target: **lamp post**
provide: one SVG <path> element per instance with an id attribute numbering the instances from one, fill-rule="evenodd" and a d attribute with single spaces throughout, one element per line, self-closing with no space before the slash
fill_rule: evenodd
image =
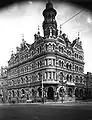
<path id="1" fill-rule="evenodd" d="M 89 78 L 89 72 L 87 72 L 87 76 L 86 87 L 87 90 L 86 95 L 86 99 L 88 99 L 88 90 Z"/>
<path id="2" fill-rule="evenodd" d="M 43 87 L 43 76 L 42 78 L 42 103 L 44 103 L 44 98 Z"/>
<path id="3" fill-rule="evenodd" d="M 63 88 L 63 76 L 64 75 L 60 74 L 60 81 L 62 88 L 61 90 L 60 88 L 60 92 L 62 99 L 62 104 L 63 102 L 63 91 L 64 93 Z"/>

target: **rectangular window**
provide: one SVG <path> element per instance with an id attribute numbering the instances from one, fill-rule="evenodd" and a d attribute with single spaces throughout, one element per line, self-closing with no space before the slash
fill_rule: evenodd
<path id="1" fill-rule="evenodd" d="M 55 79 L 55 72 L 53 72 L 53 79 Z"/>
<path id="2" fill-rule="evenodd" d="M 55 66 L 55 59 L 53 59 L 53 66 Z"/>
<path id="3" fill-rule="evenodd" d="M 45 79 L 47 79 L 48 78 L 47 73 L 46 71 L 45 73 Z"/>
<path id="4" fill-rule="evenodd" d="M 51 79 L 51 72 L 49 72 L 49 79 Z"/>
<path id="5" fill-rule="evenodd" d="M 52 64 L 52 60 L 50 58 L 48 61 L 48 65 L 51 66 Z"/>
<path id="6" fill-rule="evenodd" d="M 49 65 L 48 64 L 47 62 L 48 62 L 46 58 L 45 61 L 45 66 Z"/>

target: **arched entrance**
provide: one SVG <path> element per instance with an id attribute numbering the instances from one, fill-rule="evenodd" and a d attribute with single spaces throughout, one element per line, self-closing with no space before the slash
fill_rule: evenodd
<path id="1" fill-rule="evenodd" d="M 53 101 L 54 97 L 54 91 L 52 87 L 49 87 L 48 90 L 47 94 L 48 98 L 48 99 L 52 99 Z"/>
<path id="2" fill-rule="evenodd" d="M 83 89 L 80 89 L 80 97 L 83 97 Z"/>
<path id="3" fill-rule="evenodd" d="M 79 97 L 79 91 L 77 87 L 75 90 L 75 97 Z"/>
<path id="4" fill-rule="evenodd" d="M 72 88 L 70 88 L 69 87 L 68 92 L 69 97 L 72 97 L 72 92 L 73 94 Z"/>
<path id="5" fill-rule="evenodd" d="M 41 87 L 38 88 L 39 97 L 43 96 L 42 95 Z"/>

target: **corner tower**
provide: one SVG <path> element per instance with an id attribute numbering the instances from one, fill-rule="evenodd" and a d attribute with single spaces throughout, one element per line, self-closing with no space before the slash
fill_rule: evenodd
<path id="1" fill-rule="evenodd" d="M 55 19 L 55 17 L 57 13 L 55 9 L 53 7 L 53 3 L 52 5 L 51 1 L 48 1 L 46 5 L 46 8 L 43 12 L 44 19 L 43 23 L 43 27 L 44 37 L 47 38 L 52 37 L 56 38 L 58 33 L 57 27 L 57 23 Z"/>

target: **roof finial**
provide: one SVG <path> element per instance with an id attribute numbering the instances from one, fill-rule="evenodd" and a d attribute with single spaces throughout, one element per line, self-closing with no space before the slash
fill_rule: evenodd
<path id="1" fill-rule="evenodd" d="M 53 4 L 52 4 L 51 0 L 48 0 L 47 5 L 46 3 L 46 8 L 49 9 L 49 8 L 53 8 Z"/>
<path id="2" fill-rule="evenodd" d="M 38 24 L 38 34 L 40 37 L 40 29 Z"/>
<path id="3" fill-rule="evenodd" d="M 24 44 L 24 34 L 22 34 L 22 41 Z"/>
<path id="4" fill-rule="evenodd" d="M 11 54 L 13 55 L 13 50 L 12 48 Z"/>
<path id="5" fill-rule="evenodd" d="M 62 29 L 62 25 L 60 24 L 60 36 L 62 34 L 62 30 L 61 29 Z"/>
<path id="6" fill-rule="evenodd" d="M 80 39 L 80 35 L 78 31 L 78 39 Z"/>

